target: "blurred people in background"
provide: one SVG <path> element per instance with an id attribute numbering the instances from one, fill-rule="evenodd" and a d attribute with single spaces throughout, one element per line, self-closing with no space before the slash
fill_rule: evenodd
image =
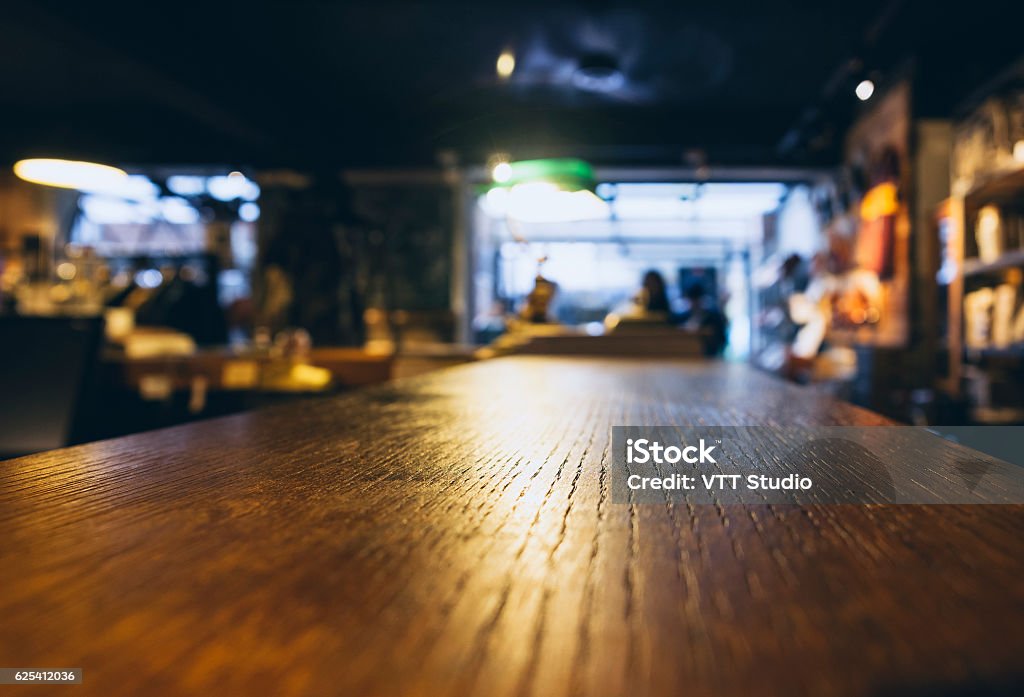
<path id="1" fill-rule="evenodd" d="M 727 321 L 722 312 L 716 308 L 713 301 L 704 285 L 700 283 L 693 283 L 685 290 L 685 296 L 689 304 L 687 309 L 679 317 L 679 324 L 684 328 L 691 331 L 698 331 L 704 334 L 704 356 L 720 356 L 724 352 L 727 342 Z"/>
<path id="2" fill-rule="evenodd" d="M 653 312 L 670 314 L 670 307 L 665 280 L 660 272 L 652 269 L 647 271 L 643 276 L 640 303 L 647 312 Z"/>
<path id="3" fill-rule="evenodd" d="M 127 308 L 132 311 L 135 325 L 142 327 L 160 327 L 174 329 L 187 334 L 200 345 L 219 345 L 227 342 L 227 325 L 224 313 L 218 302 L 216 284 L 211 277 L 216 275 L 216 261 L 208 256 L 191 263 L 158 263 L 150 258 L 142 256 L 133 258 L 128 276 L 132 280 L 123 288 L 115 291 L 106 301 L 106 306 Z M 205 263 L 212 273 L 201 268 Z"/>
<path id="4" fill-rule="evenodd" d="M 551 322 L 550 311 L 551 304 L 558 290 L 558 284 L 544 277 L 538 272 L 535 281 L 535 286 L 528 295 L 521 311 L 521 318 L 527 322 L 538 324 Z"/>

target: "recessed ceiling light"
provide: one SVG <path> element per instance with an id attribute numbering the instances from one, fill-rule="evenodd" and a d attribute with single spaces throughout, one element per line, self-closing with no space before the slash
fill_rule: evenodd
<path id="1" fill-rule="evenodd" d="M 506 79 L 510 77 L 514 71 L 516 62 L 514 54 L 509 51 L 503 51 L 499 56 L 496 63 L 496 70 L 499 77 L 503 79 Z"/>
<path id="2" fill-rule="evenodd" d="M 875 85 L 871 80 L 865 79 L 858 84 L 855 89 L 855 93 L 859 100 L 866 101 L 871 98 L 875 90 Z"/>
<path id="3" fill-rule="evenodd" d="M 510 180 L 512 173 L 512 167 L 510 163 L 506 162 L 499 162 L 492 168 L 492 177 L 495 182 L 500 183 L 504 183 Z"/>
<path id="4" fill-rule="evenodd" d="M 625 77 L 615 56 L 607 53 L 592 53 L 582 57 L 572 77 L 573 84 L 580 89 L 593 92 L 611 92 L 620 88 L 625 82 Z"/>

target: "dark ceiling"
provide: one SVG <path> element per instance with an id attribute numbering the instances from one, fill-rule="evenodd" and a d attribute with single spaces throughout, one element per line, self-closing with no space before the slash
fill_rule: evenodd
<path id="1" fill-rule="evenodd" d="M 914 65 L 925 71 L 919 109 L 942 115 L 1020 52 L 1020 3 L 958 3 L 953 10 L 935 2 L 739 2 L 732 0 L 696 3 L 431 2 L 297 0 L 217 3 L 61 3 L 37 0 L 2 10 L 0 30 L 0 156 L 63 155 L 131 163 L 215 163 L 311 167 L 418 165 L 436 162 L 440 151 L 452 150 L 464 161 L 477 161 L 498 150 L 518 156 L 576 154 L 599 161 L 678 163 L 704 154 L 714 163 L 771 164 L 832 162 L 837 155 L 837 135 L 859 107 L 851 87 L 868 72 L 882 84 Z M 596 85 L 579 82 L 579 65 L 612 66 L 616 80 Z M 495 59 L 505 47 L 516 52 L 516 70 L 506 83 L 495 75 Z"/>

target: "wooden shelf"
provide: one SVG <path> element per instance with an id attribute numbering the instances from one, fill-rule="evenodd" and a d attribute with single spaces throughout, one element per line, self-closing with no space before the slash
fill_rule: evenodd
<path id="1" fill-rule="evenodd" d="M 977 258 L 973 258 L 965 259 L 963 265 L 963 276 L 968 277 L 996 273 L 1012 268 L 1024 266 L 1024 249 L 1016 249 L 1005 253 L 993 262 L 985 263 Z"/>
<path id="2" fill-rule="evenodd" d="M 1009 198 L 1017 196 L 1024 196 L 1024 166 L 993 173 L 983 177 L 970 188 L 964 197 L 970 207 L 979 206 L 992 202 L 1004 201 Z"/>

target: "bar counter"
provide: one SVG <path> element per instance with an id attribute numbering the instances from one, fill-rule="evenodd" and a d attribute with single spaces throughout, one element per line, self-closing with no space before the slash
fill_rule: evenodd
<path id="1" fill-rule="evenodd" d="M 0 653 L 5 667 L 83 668 L 83 685 L 29 689 L 36 694 L 115 695 L 585 695 L 796 695 L 997 694 L 1021 687 L 1024 642 L 1024 506 L 744 506 L 626 505 L 609 500 L 609 427 L 622 424 L 759 424 L 884 425 L 884 418 L 738 365 L 691 362 L 511 357 L 457 367 L 322 401 L 290 405 L 0 462 Z"/>

